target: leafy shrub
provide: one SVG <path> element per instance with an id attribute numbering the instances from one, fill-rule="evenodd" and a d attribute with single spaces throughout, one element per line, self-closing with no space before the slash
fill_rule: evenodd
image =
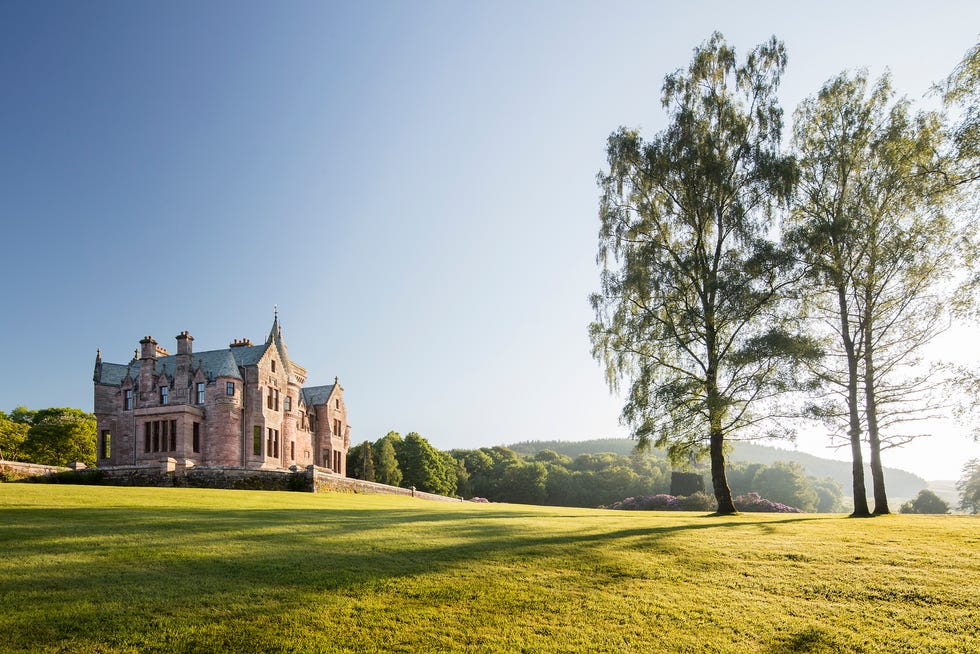
<path id="1" fill-rule="evenodd" d="M 628 498 L 603 507 L 614 510 L 692 511 L 716 511 L 717 504 L 714 498 L 704 493 L 695 493 L 691 495 L 676 497 L 671 495 L 663 494 L 652 496 L 637 496 Z M 762 498 L 758 493 L 750 492 L 735 498 L 736 507 L 741 511 L 750 512 L 796 513 L 804 513 L 800 509 Z"/>
<path id="2" fill-rule="evenodd" d="M 603 507 L 608 509 L 617 510 L 675 511 L 713 511 L 717 507 L 714 499 L 702 493 L 695 493 L 686 497 L 682 496 L 678 497 L 667 494 L 660 494 L 652 496 L 633 496 Z"/>
<path id="3" fill-rule="evenodd" d="M 697 492 L 685 497 L 679 497 L 681 506 L 679 510 L 692 511 L 713 511 L 717 510 L 717 503 L 714 497 L 701 492 Z"/>
<path id="4" fill-rule="evenodd" d="M 60 484 L 87 485 L 98 485 L 104 482 L 104 472 L 94 469 L 87 469 L 85 470 L 72 470 L 59 472 L 47 475 L 38 475 L 27 478 L 26 480 L 35 483 Z"/>
<path id="5" fill-rule="evenodd" d="M 789 513 L 803 513 L 803 510 L 763 498 L 756 492 L 750 492 L 739 496 L 734 499 L 735 506 L 739 511 L 748 512 Z"/>

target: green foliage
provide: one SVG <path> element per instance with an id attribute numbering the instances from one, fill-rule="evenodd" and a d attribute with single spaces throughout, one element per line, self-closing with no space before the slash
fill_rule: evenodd
<path id="1" fill-rule="evenodd" d="M 26 438 L 29 429 L 29 425 L 8 419 L 6 415 L 0 412 L 0 459 L 5 459 L 11 461 L 16 461 L 20 460 L 20 452 L 22 445 Z"/>
<path id="2" fill-rule="evenodd" d="M 590 328 L 594 355 L 606 364 L 608 383 L 615 389 L 622 381 L 628 385 L 622 416 L 644 447 L 653 442 L 679 462 L 710 447 L 715 491 L 722 514 L 735 511 L 724 477 L 724 440 L 736 432 L 755 427 L 773 414 L 772 402 L 796 385 L 792 366 L 778 364 L 817 354 L 806 339 L 790 331 L 782 310 L 794 261 L 769 240 L 772 206 L 788 198 L 795 176 L 793 162 L 778 151 L 783 116 L 775 95 L 786 60 L 785 49 L 775 38 L 753 50 L 741 65 L 723 37 L 716 33 L 696 51 L 689 68 L 666 77 L 662 99 L 670 120 L 667 128 L 645 142 L 635 130 L 623 128 L 608 137 L 608 172 L 601 173 L 599 259 L 603 267 L 600 292 L 591 298 L 597 319 Z"/>
<path id="3" fill-rule="evenodd" d="M 973 459 L 968 462 L 964 466 L 961 478 L 957 482 L 956 487 L 960 494 L 960 498 L 959 509 L 965 511 L 975 514 L 980 513 L 980 459 Z"/>
<path id="4" fill-rule="evenodd" d="M 916 436 L 900 426 L 922 419 L 948 400 L 939 390 L 950 371 L 935 367 L 927 370 L 919 365 L 922 348 L 948 327 L 951 313 L 967 298 L 953 294 L 946 282 L 971 256 L 972 227 L 968 221 L 953 221 L 944 208 L 950 192 L 948 163 L 941 156 L 943 134 L 938 114 L 913 114 L 907 100 L 895 100 L 887 74 L 871 86 L 862 72 L 840 75 L 826 83 L 817 95 L 801 102 L 795 120 L 794 144 L 799 157 L 800 181 L 794 208 L 794 228 L 787 236 L 810 266 L 811 275 L 801 293 L 807 299 L 803 304 L 815 332 L 825 334 L 832 354 L 813 369 L 825 392 L 810 411 L 840 434 L 848 434 L 855 464 L 854 494 L 858 499 L 854 512 L 865 515 L 860 432 L 868 437 L 876 514 L 889 512 L 880 455 L 882 445 L 899 445 Z"/>
<path id="5" fill-rule="evenodd" d="M 816 511 L 822 513 L 836 513 L 843 510 L 843 490 L 841 484 L 836 480 L 829 478 L 818 479 L 811 476 L 809 478 L 814 491 L 817 496 L 817 502 Z"/>
<path id="6" fill-rule="evenodd" d="M 399 467 L 394 444 L 401 441 L 400 435 L 395 432 L 390 432 L 373 444 L 372 454 L 375 465 L 375 482 L 400 487 L 402 479 L 402 473 Z"/>
<path id="7" fill-rule="evenodd" d="M 455 495 L 457 480 L 455 468 L 443 454 L 429 444 L 427 440 L 414 431 L 405 436 L 400 448 L 396 449 L 399 466 L 403 475 L 401 485 L 405 487 L 414 487 L 421 491 L 450 496 Z"/>
<path id="8" fill-rule="evenodd" d="M 940 88 L 946 106 L 959 114 L 959 118 L 948 128 L 958 165 L 957 176 L 952 180 L 956 183 L 968 183 L 980 180 L 980 42 L 970 49 L 945 82 Z"/>
<path id="9" fill-rule="evenodd" d="M 903 504 L 900 509 L 901 513 L 910 514 L 944 514 L 949 513 L 950 509 L 949 504 L 940 498 L 931 490 L 925 489 L 919 492 L 916 498 Z"/>
<path id="10" fill-rule="evenodd" d="M 760 470 L 754 479 L 755 491 L 766 499 L 798 508 L 805 512 L 816 512 L 818 505 L 818 496 L 799 464 L 792 464 L 777 462 L 770 467 Z"/>
<path id="11" fill-rule="evenodd" d="M 980 570 L 975 559 L 977 521 L 967 516 L 895 516 L 885 520 L 856 521 L 834 516 L 749 514 L 709 521 L 699 514 L 618 512 L 580 509 L 437 502 L 381 495 L 0 484 L 0 577 L 5 599 L 0 616 L 4 651 L 15 652 L 408 652 L 711 652 L 718 654 L 813 652 L 890 652 L 946 654 L 980 651 L 975 609 Z"/>
<path id="12" fill-rule="evenodd" d="M 26 461 L 43 465 L 66 466 L 75 461 L 80 461 L 89 466 L 94 466 L 96 457 L 96 421 L 93 415 L 74 408 L 51 408 L 38 411 L 32 416 L 32 422 L 21 448 L 21 454 Z"/>
<path id="13" fill-rule="evenodd" d="M 372 450 L 372 445 L 370 441 L 364 441 L 362 444 L 349 450 L 347 456 L 347 476 L 353 478 L 369 481 L 376 481 Z"/>

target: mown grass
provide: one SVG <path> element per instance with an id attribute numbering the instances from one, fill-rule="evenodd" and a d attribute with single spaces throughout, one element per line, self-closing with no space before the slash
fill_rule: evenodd
<path id="1" fill-rule="evenodd" d="M 447 504 L 387 496 L 0 484 L 0 651 L 127 652 L 282 652 L 391 651 L 414 652 L 980 652 L 980 519 L 967 516 L 893 516 L 860 521 L 838 516 L 743 515 L 729 518 L 501 505 Z"/>

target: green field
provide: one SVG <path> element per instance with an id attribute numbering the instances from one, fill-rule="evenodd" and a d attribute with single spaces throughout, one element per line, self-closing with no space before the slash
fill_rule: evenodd
<path id="1" fill-rule="evenodd" d="M 314 652 L 359 651 L 446 652 L 980 652 L 980 518 L 969 516 L 895 516 L 864 520 L 822 515 L 746 515 L 722 518 L 694 514 L 621 512 L 508 505 L 449 504 L 389 496 L 10 484 L 0 484 L 0 651 L 129 652 Z"/>

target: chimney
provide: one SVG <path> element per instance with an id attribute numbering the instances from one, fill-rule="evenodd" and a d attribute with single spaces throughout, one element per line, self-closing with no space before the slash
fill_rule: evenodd
<path id="1" fill-rule="evenodd" d="M 188 355 L 192 354 L 192 345 L 193 337 L 185 330 L 176 336 L 177 344 L 177 355 Z"/>
<path id="2" fill-rule="evenodd" d="M 141 359 L 155 359 L 157 352 L 157 342 L 150 336 L 146 336 L 140 341 L 141 349 Z"/>
<path id="3" fill-rule="evenodd" d="M 156 370 L 157 342 L 150 336 L 146 336 L 140 341 L 141 349 L 141 354 L 139 376 L 140 402 L 144 402 L 151 399 L 155 390 L 154 381 Z"/>

